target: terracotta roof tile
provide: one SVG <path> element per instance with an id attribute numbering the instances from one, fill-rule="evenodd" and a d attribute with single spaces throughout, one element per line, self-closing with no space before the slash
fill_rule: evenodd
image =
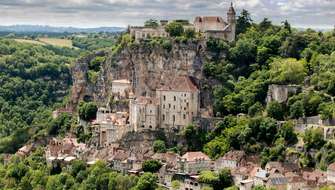
<path id="1" fill-rule="evenodd" d="M 187 162 L 191 162 L 201 159 L 199 160 L 211 161 L 211 159 L 205 154 L 201 152 L 189 152 L 185 153 L 182 157 L 182 159 L 186 159 Z"/>
<path id="2" fill-rule="evenodd" d="M 198 91 L 198 89 L 197 87 L 191 79 L 190 77 L 186 76 L 179 76 L 177 77 L 169 83 L 163 86 L 163 87 L 157 90 L 162 91 L 170 91 L 187 92 L 194 92 Z"/>

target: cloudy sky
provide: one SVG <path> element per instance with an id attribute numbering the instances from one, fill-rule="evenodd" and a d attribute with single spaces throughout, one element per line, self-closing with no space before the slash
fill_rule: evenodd
<path id="1" fill-rule="evenodd" d="M 94 27 L 99 26 L 118 26 L 137 25 L 150 18 L 161 19 L 169 19 L 182 18 L 191 19 L 195 16 L 200 15 L 216 15 L 225 16 L 229 4 L 231 0 L 0 0 L 0 25 L 25 24 L 33 24 L 59 26 Z M 251 13 L 254 20 L 258 21 L 265 17 L 269 18 L 277 24 L 286 19 L 293 25 L 299 27 L 328 28 L 333 28 L 335 24 L 335 0 L 233 0 L 235 7 L 238 13 L 241 9 L 247 9 Z"/>

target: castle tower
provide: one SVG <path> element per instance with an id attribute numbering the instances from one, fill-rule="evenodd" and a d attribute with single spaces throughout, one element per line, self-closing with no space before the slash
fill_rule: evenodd
<path id="1" fill-rule="evenodd" d="M 235 40 L 236 32 L 236 14 L 235 10 L 233 6 L 233 3 L 231 3 L 231 5 L 227 13 L 227 21 L 230 26 L 230 32 L 227 37 L 228 41 L 233 41 Z"/>

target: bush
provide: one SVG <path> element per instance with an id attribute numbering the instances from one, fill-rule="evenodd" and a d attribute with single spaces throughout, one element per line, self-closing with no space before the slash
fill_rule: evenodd
<path id="1" fill-rule="evenodd" d="M 89 103 L 83 102 L 81 102 L 79 106 L 79 116 L 82 120 L 86 121 L 90 121 L 96 118 L 96 114 L 98 109 L 96 104 L 92 102 L 87 102 Z"/>
<path id="2" fill-rule="evenodd" d="M 273 118 L 277 120 L 282 120 L 284 117 L 284 111 L 282 105 L 276 101 L 274 101 L 269 103 L 266 109 L 268 116 Z"/>
<path id="3" fill-rule="evenodd" d="M 166 33 L 167 31 L 171 37 L 175 37 L 182 36 L 184 32 L 184 28 L 182 24 L 177 22 L 172 22 L 168 24 L 165 29 L 166 29 Z"/>
<path id="4" fill-rule="evenodd" d="M 155 160 L 146 160 L 148 161 L 144 161 L 142 165 L 142 168 L 144 172 L 146 172 L 155 173 L 159 171 L 159 170 L 162 166 L 162 165 L 159 161 Z"/>
<path id="5" fill-rule="evenodd" d="M 153 146 L 154 152 L 158 153 L 162 153 L 166 152 L 166 146 L 164 141 L 160 140 L 156 140 L 155 142 L 154 140 Z"/>

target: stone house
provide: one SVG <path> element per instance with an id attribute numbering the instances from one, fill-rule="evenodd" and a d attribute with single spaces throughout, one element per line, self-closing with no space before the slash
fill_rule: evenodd
<path id="1" fill-rule="evenodd" d="M 327 176 L 326 172 L 325 172 L 318 170 L 314 170 L 312 171 L 304 171 L 302 174 L 303 179 L 306 181 L 307 185 L 307 186 L 315 188 L 320 187 L 326 184 L 327 182 Z"/>
<path id="2" fill-rule="evenodd" d="M 26 145 L 20 148 L 16 153 L 16 155 L 23 157 L 28 156 L 34 149 L 34 145 L 32 144 L 28 144 L 30 145 Z"/>
<path id="3" fill-rule="evenodd" d="M 146 97 L 142 97 L 144 96 L 140 97 L 135 100 L 130 100 L 130 123 L 132 127 L 135 131 L 146 130 L 144 129 L 150 130 L 154 130 L 158 128 L 159 126 L 159 103 L 157 99 L 156 98 Z"/>
<path id="4" fill-rule="evenodd" d="M 130 81 L 125 79 L 120 79 L 122 80 L 113 80 L 112 83 L 112 93 L 119 96 L 123 97 L 127 97 L 126 96 L 131 90 L 131 85 Z"/>
<path id="5" fill-rule="evenodd" d="M 257 168 L 257 169 L 254 176 L 254 185 L 257 186 L 263 186 L 265 185 L 268 178 L 269 174 L 266 170 L 264 170 L 261 168 Z"/>
<path id="6" fill-rule="evenodd" d="M 160 88 L 156 90 L 157 97 L 159 101 L 159 110 L 160 112 L 159 117 L 160 123 L 162 128 L 170 130 L 172 129 L 178 131 L 185 127 L 193 122 L 193 118 L 197 116 L 199 112 L 199 105 L 200 107 L 199 98 L 200 93 L 197 87 L 189 76 L 178 76 L 173 80 L 169 83 Z"/>
<path id="7" fill-rule="evenodd" d="M 335 163 L 333 163 L 329 165 L 327 169 L 327 182 L 335 183 Z"/>
<path id="8" fill-rule="evenodd" d="M 227 152 L 224 156 L 220 158 L 215 161 L 215 169 L 217 170 L 221 170 L 225 168 L 234 169 L 245 165 L 246 163 L 245 156 L 246 156 L 244 151 L 232 151 L 234 150 Z"/>
<path id="9" fill-rule="evenodd" d="M 275 173 L 270 173 L 270 174 L 265 185 L 268 188 L 273 188 L 277 190 L 286 190 L 287 188 L 288 181 L 286 177 L 282 174 L 278 172 L 273 172 Z"/>
<path id="10" fill-rule="evenodd" d="M 178 172 L 181 173 L 189 174 L 191 175 L 200 173 L 201 171 L 208 170 L 214 170 L 214 164 L 212 161 L 208 156 L 201 152 L 186 152 L 178 161 Z"/>
<path id="11" fill-rule="evenodd" d="M 146 39 L 152 37 L 169 37 L 169 35 L 166 31 L 164 26 L 168 23 L 165 21 L 161 21 L 160 25 L 157 27 L 153 27 L 137 26 L 133 26 L 129 27 L 129 32 L 132 37 L 138 42 L 138 41 Z"/>
<path id="12" fill-rule="evenodd" d="M 117 151 L 113 158 L 110 160 L 112 164 L 112 169 L 114 170 L 122 173 L 125 174 L 131 169 L 131 167 L 128 161 L 128 154 L 124 151 L 121 150 Z"/>
<path id="13" fill-rule="evenodd" d="M 133 130 L 130 125 L 129 122 L 129 114 L 126 112 L 122 112 L 112 113 L 108 110 L 104 108 L 99 108 L 97 114 L 97 119 L 93 122 L 92 122 L 94 130 L 93 129 L 94 134 L 93 135 L 98 146 L 101 147 L 106 147 L 118 142 L 126 133 Z"/>
<path id="14" fill-rule="evenodd" d="M 74 157 L 77 158 L 81 158 L 81 154 L 82 156 L 87 150 L 86 144 L 80 143 L 78 143 L 76 138 L 68 138 L 68 137 L 63 139 L 57 140 L 59 139 L 54 138 L 50 141 L 45 152 L 46 159 L 49 163 L 54 161 L 57 160 L 62 161 L 67 160 Z"/>
<path id="15" fill-rule="evenodd" d="M 286 178 L 288 179 L 287 190 L 301 190 L 305 189 L 307 184 L 306 183 L 304 179 L 303 180 L 302 176 L 295 175 L 295 176 L 290 177 Z"/>
<path id="16" fill-rule="evenodd" d="M 252 189 L 254 186 L 254 180 L 252 179 L 248 179 L 240 181 L 239 185 L 238 183 L 239 190 L 252 190 Z"/>
<path id="17" fill-rule="evenodd" d="M 194 23 L 194 27 L 196 32 L 204 33 L 206 38 L 218 38 L 226 40 L 231 42 L 235 40 L 236 32 L 236 14 L 232 4 L 231 5 L 227 13 L 227 22 L 225 22 L 223 18 L 218 16 L 199 16 L 195 18 Z"/>

